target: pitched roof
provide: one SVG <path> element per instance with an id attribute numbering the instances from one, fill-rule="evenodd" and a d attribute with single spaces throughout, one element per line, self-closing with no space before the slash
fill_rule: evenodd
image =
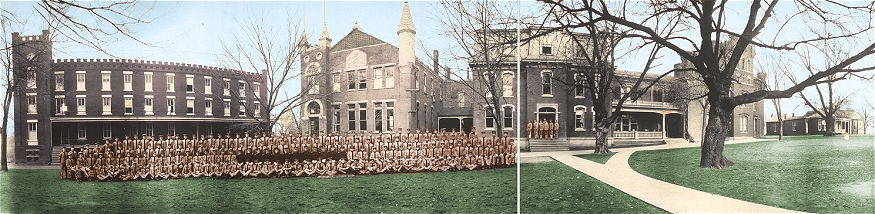
<path id="1" fill-rule="evenodd" d="M 853 110 L 848 109 L 846 110 L 839 110 L 835 113 L 834 117 L 837 118 L 859 118 L 863 117 L 861 116 Z M 814 111 L 807 111 L 805 115 L 806 118 L 821 118 L 821 116 Z"/>
<path id="2" fill-rule="evenodd" d="M 351 32 L 344 37 L 335 45 L 331 47 L 331 51 L 344 50 L 350 49 L 372 45 L 387 43 L 369 34 L 363 32 L 358 28 L 354 28 Z"/>
<path id="3" fill-rule="evenodd" d="M 784 121 L 800 119 L 805 118 L 805 116 L 787 116 L 786 114 L 782 116 Z M 773 116 L 769 118 L 764 122 L 777 122 L 778 120 L 778 116 Z"/>

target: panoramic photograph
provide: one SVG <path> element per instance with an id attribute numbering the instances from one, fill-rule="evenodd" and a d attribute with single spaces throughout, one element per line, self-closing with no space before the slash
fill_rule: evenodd
<path id="1" fill-rule="evenodd" d="M 309 213 L 775 213 L 875 213 L 875 1 L 679 1 L 367 1 L 178 2 L 134 1 L 14 1 L 1 4 L 3 120 L 0 132 L 0 213 L 214 213 L 218 212 Z"/>

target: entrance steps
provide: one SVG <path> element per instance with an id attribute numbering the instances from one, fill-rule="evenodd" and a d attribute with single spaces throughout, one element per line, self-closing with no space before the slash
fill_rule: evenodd
<path id="1" fill-rule="evenodd" d="M 59 155 L 63 147 L 59 146 L 53 146 L 52 149 L 52 157 L 50 165 L 53 166 L 60 166 L 59 157 Z"/>
<path id="2" fill-rule="evenodd" d="M 540 139 L 536 140 L 529 140 L 529 148 L 530 152 L 535 152 L 558 151 L 569 151 L 569 146 L 566 139 L 560 139 L 562 138 L 554 140 L 544 140 Z"/>

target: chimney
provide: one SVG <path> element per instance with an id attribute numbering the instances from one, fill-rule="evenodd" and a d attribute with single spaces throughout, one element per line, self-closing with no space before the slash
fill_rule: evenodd
<path id="1" fill-rule="evenodd" d="M 440 74 L 439 61 L 439 54 L 438 50 L 433 50 L 433 56 L 434 54 L 433 61 L 433 69 L 436 75 L 438 75 Z"/>
<path id="2" fill-rule="evenodd" d="M 795 112 L 791 114 L 791 117 L 795 117 Z"/>

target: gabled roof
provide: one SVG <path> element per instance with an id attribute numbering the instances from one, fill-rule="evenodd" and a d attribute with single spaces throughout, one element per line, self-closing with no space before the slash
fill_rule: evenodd
<path id="1" fill-rule="evenodd" d="M 805 116 L 787 116 L 786 113 L 783 117 L 783 119 L 784 121 L 800 119 L 805 118 Z M 769 118 L 764 122 L 777 122 L 778 120 L 778 116 L 773 116 Z"/>
<path id="2" fill-rule="evenodd" d="M 834 117 L 838 119 L 839 118 L 862 118 L 862 116 L 861 116 L 853 110 L 847 109 L 849 110 L 839 110 L 835 113 Z M 821 116 L 814 111 L 807 111 L 805 115 L 806 118 L 821 118 Z"/>
<path id="3" fill-rule="evenodd" d="M 363 32 L 357 28 L 354 28 L 351 32 L 341 39 L 338 43 L 331 47 L 331 51 L 344 50 L 373 45 L 387 43 L 369 34 Z"/>

